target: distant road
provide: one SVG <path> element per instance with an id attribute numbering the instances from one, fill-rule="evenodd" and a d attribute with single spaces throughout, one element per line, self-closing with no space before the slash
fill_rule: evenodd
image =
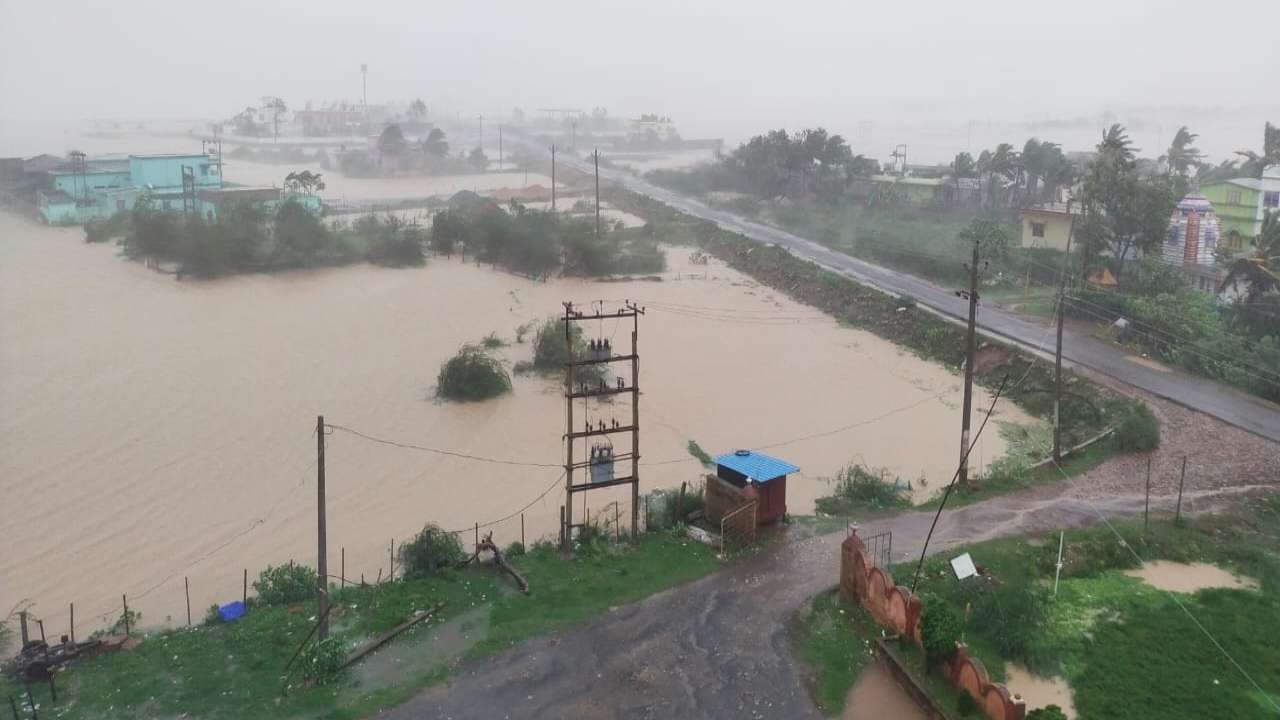
<path id="1" fill-rule="evenodd" d="M 1125 383 L 1206 414 L 1276 442 L 1280 442 L 1280 407 L 1225 385 L 1174 369 L 1162 369 L 1142 364 L 1110 343 L 1068 329 L 1064 331 L 1063 356 L 1070 362 L 1107 375 Z M 760 242 L 777 244 L 836 273 L 887 292 L 914 297 L 916 302 L 952 319 L 963 321 L 967 318 L 967 302 L 955 296 L 952 288 L 943 288 L 919 277 L 878 266 L 827 248 L 815 242 L 707 205 L 700 201 L 654 185 L 633 175 L 601 168 L 601 178 L 663 202 L 675 208 Z M 1031 350 L 1053 349 L 1053 336 L 1045 324 L 1035 323 L 989 305 L 980 307 L 977 321 L 983 331 Z M 589 175 L 593 171 L 588 163 L 563 154 L 557 154 L 557 162 Z"/>

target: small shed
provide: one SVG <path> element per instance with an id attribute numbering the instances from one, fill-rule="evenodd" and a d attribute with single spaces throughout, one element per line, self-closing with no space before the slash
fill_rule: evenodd
<path id="1" fill-rule="evenodd" d="M 724 497 L 713 499 L 713 495 L 737 494 L 742 500 L 754 500 L 758 502 L 757 514 L 758 524 L 775 522 L 786 514 L 786 476 L 801 469 L 786 461 L 753 450 L 738 450 L 715 457 L 717 482 L 708 481 L 707 494 L 707 516 L 716 515 L 713 505 L 725 506 Z"/>

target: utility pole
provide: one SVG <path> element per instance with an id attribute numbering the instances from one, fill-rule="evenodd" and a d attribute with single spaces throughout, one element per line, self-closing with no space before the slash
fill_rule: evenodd
<path id="1" fill-rule="evenodd" d="M 577 120 L 575 119 L 571 121 L 572 132 L 571 130 L 571 151 L 576 152 L 576 132 Z"/>
<path id="2" fill-rule="evenodd" d="M 1066 283 L 1069 272 L 1070 250 L 1074 232 L 1075 216 L 1071 212 L 1071 201 L 1067 205 L 1067 210 L 1071 218 L 1058 296 L 1056 317 L 1055 386 L 1053 425 L 1053 448 L 1052 457 L 1055 464 L 1061 462 L 1061 436 L 1060 409 L 1062 393 L 1062 345 L 1064 321 L 1064 308 L 1066 300 Z"/>
<path id="3" fill-rule="evenodd" d="M 575 309 L 572 302 L 565 302 L 564 324 L 568 360 L 565 365 L 566 432 L 565 493 L 561 530 L 562 548 L 567 554 L 572 549 L 573 513 L 573 498 L 575 493 L 627 484 L 631 484 L 631 533 L 633 541 L 638 539 L 639 477 L 639 390 L 638 319 L 645 309 L 626 300 L 618 310 L 606 313 L 602 306 L 589 315 Z M 591 340 L 589 353 L 584 357 L 575 349 L 573 324 L 591 320 L 620 319 L 633 318 L 632 347 L 629 355 L 617 355 L 604 338 Z M 623 394 L 631 394 L 631 425 L 620 425 L 616 418 L 607 424 L 602 418 L 595 426 L 586 418 L 581 431 L 575 431 L 573 407 L 575 400 L 588 401 Z M 574 441 L 627 433 L 631 434 L 631 447 L 628 455 L 617 455 L 611 445 L 592 448 L 584 462 L 575 462 Z M 600 379 L 595 387 L 580 378 L 576 368 L 594 366 L 605 367 L 622 362 L 631 362 L 631 379 L 629 387 L 623 376 L 615 376 L 613 383 Z M 631 469 L 628 477 L 614 477 L 614 461 L 630 458 Z M 574 471 L 579 468 L 587 469 L 585 482 L 574 484 Z M 585 510 L 580 527 L 589 522 Z M 592 472 L 601 467 L 601 473 Z"/>
<path id="4" fill-rule="evenodd" d="M 323 416 L 317 416 L 316 432 L 317 442 L 317 510 L 318 556 L 317 567 L 318 635 L 319 641 L 328 638 L 328 614 L 329 600 L 327 592 L 327 544 L 325 482 L 325 439 L 326 429 Z"/>
<path id="5" fill-rule="evenodd" d="M 598 148 L 593 150 L 593 157 L 595 173 L 595 224 L 596 238 L 599 239 L 601 234 L 600 213 L 599 178 L 599 157 Z"/>
<path id="6" fill-rule="evenodd" d="M 553 143 L 550 148 L 551 152 L 551 209 L 553 213 L 556 211 L 556 164 L 555 159 L 556 151 L 556 147 Z"/>
<path id="7" fill-rule="evenodd" d="M 481 113 L 478 117 L 479 124 L 478 129 L 479 138 L 478 142 L 478 146 L 483 153 L 483 116 Z"/>
<path id="8" fill-rule="evenodd" d="M 362 83 L 362 102 L 364 115 L 365 129 L 366 136 L 370 128 L 367 99 L 367 63 L 361 63 Z"/>
<path id="9" fill-rule="evenodd" d="M 979 238 L 974 238 L 970 269 L 970 281 L 967 297 L 969 303 L 967 333 L 964 390 L 963 394 L 962 427 L 958 481 L 961 486 L 968 484 L 968 459 L 972 401 L 973 370 L 976 348 L 976 315 L 979 296 L 977 291 L 979 252 Z M 961 296 L 966 298 L 966 293 L 962 292 Z"/>
<path id="10" fill-rule="evenodd" d="M 499 170 L 501 171 L 503 168 L 503 127 L 500 123 L 499 128 Z"/>

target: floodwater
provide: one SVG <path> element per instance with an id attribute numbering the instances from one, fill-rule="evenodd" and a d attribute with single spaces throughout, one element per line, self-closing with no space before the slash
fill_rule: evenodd
<path id="1" fill-rule="evenodd" d="M 1161 560 L 1145 562 L 1141 568 L 1126 571 L 1126 575 L 1139 578 L 1159 589 L 1175 592 L 1193 593 L 1201 589 L 1212 588 L 1245 589 L 1258 587 L 1257 581 L 1252 578 L 1238 575 L 1218 566 L 1207 563 L 1183 563 Z"/>
<path id="2" fill-rule="evenodd" d="M 387 440 L 537 466 L 501 464 L 372 442 L 337 429 L 326 437 L 329 570 L 337 575 L 345 549 L 346 577 L 372 579 L 388 569 L 389 546 L 432 522 L 462 533 L 469 549 L 473 524 L 508 518 L 491 528 L 502 545 L 520 538 L 522 508 L 527 541 L 555 534 L 560 504 L 565 407 L 556 378 L 514 377 L 514 393 L 482 404 L 445 404 L 431 399 L 438 367 L 461 345 L 495 333 L 512 344 L 499 352 L 511 363 L 531 358 L 531 342 L 515 343 L 516 327 L 562 312 L 561 301 L 636 300 L 648 307 L 640 323 L 642 491 L 698 480 L 703 471 L 685 450 L 691 438 L 712 454 L 747 446 L 769 451 L 803 467 L 788 485 L 790 512 L 810 513 L 829 476 L 851 460 L 886 466 L 905 477 L 950 478 L 956 461 L 961 378 L 867 333 L 847 328 L 716 263 L 691 268 L 687 249 L 670 249 L 666 281 L 602 283 L 569 278 L 540 283 L 455 259 L 434 259 L 418 270 L 366 266 L 183 282 L 118 257 L 114 245 L 86 245 L 81 229 L 48 227 L 0 212 L 0 476 L 0 537 L 0 610 L 28 598 L 53 637 L 66 631 L 68 603 L 76 604 L 77 631 L 83 635 L 117 612 L 122 592 L 147 626 L 184 621 L 183 577 L 190 577 L 192 614 L 241 596 L 241 574 L 292 560 L 315 564 L 315 416 Z M 631 329 L 621 321 L 600 321 L 585 329 L 625 351 Z M 613 519 L 607 503 L 627 497 L 608 489 L 579 495 L 596 517 Z M 626 401 L 589 411 L 591 422 L 631 419 Z M 981 459 L 1002 454 L 1004 441 L 992 430 L 980 440 Z M 1000 420 L 1027 421 L 1025 414 L 1002 402 Z M 979 388 L 975 415 L 990 401 Z"/>
<path id="3" fill-rule="evenodd" d="M 1023 699 L 1028 712 L 1051 705 L 1057 705 L 1069 720 L 1074 720 L 1076 714 L 1070 688 L 1065 679 L 1059 677 L 1045 678 L 1032 673 L 1018 664 L 1008 663 L 1006 667 L 1006 686 L 1012 693 L 1020 695 Z"/>
<path id="4" fill-rule="evenodd" d="M 879 662 L 873 662 L 865 669 L 859 675 L 846 700 L 845 710 L 841 716 L 843 720 L 927 720 L 928 716 L 895 681 L 889 671 Z"/>

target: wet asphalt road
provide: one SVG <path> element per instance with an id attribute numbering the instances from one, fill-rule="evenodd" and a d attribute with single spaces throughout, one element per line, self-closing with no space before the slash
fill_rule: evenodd
<path id="1" fill-rule="evenodd" d="M 810 597 L 838 582 L 839 547 L 844 531 L 777 545 L 707 577 L 610 612 L 594 622 L 532 640 L 487 660 L 463 666 L 449 683 L 426 690 L 407 703 L 377 716 L 380 720 L 535 718 L 637 719 L 652 718 L 821 718 L 808 696 L 800 669 L 790 656 L 788 625 Z M 1096 522 L 1100 516 L 1140 512 L 1142 496 L 1115 496 L 1090 502 L 1070 494 L 1070 487 L 1057 486 L 997 498 L 945 513 L 929 549 L 931 554 L 964 543 Z M 865 524 L 859 531 L 865 536 L 891 529 L 895 562 L 917 557 L 933 516 L 930 512 L 911 512 Z M 1208 510 L 1213 499 L 1205 496 L 1196 509 Z"/>
<path id="2" fill-rule="evenodd" d="M 1280 443 L 1280 405 L 1267 402 L 1225 385 L 1174 369 L 1162 370 L 1135 362 L 1132 357 L 1113 345 L 1086 334 L 1067 329 L 1064 333 L 1063 355 L 1068 364 L 1077 364 Z M 941 287 L 921 278 L 862 261 L 787 232 L 706 205 L 700 201 L 654 185 L 629 173 L 600 169 L 601 178 L 663 202 L 675 208 L 761 242 L 778 244 L 797 256 L 812 261 L 836 273 L 896 295 L 912 297 L 920 304 L 951 320 L 963 323 L 967 318 L 967 302 L 953 295 L 955 288 Z M 988 305 L 979 309 L 978 323 L 983 332 L 1040 353 L 1053 351 L 1054 336 L 1046 326 Z M 582 173 L 592 173 L 587 163 L 562 153 L 557 160 Z"/>

